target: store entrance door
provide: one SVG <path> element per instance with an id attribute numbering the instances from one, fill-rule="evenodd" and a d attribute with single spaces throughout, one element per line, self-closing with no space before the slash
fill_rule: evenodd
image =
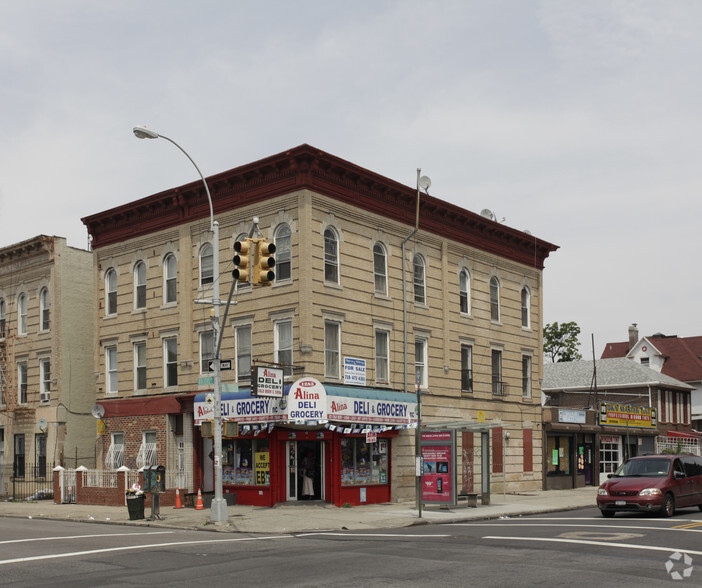
<path id="1" fill-rule="evenodd" d="M 324 443 L 317 441 L 298 441 L 292 440 L 286 442 L 287 468 L 286 500 L 291 501 L 314 500 L 324 500 Z"/>

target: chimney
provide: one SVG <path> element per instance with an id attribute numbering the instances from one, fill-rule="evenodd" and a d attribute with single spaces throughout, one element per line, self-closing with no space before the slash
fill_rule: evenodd
<path id="1" fill-rule="evenodd" d="M 628 329 L 629 343 L 629 351 L 635 346 L 639 339 L 639 334 L 637 324 L 633 323 Z"/>

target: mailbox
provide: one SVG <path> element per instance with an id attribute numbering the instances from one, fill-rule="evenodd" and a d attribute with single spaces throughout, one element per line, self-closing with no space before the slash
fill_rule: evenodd
<path id="1" fill-rule="evenodd" d="M 161 465 L 153 465 L 143 467 L 143 491 L 146 493 L 158 494 L 165 493 L 166 489 L 165 474 L 165 466 Z"/>

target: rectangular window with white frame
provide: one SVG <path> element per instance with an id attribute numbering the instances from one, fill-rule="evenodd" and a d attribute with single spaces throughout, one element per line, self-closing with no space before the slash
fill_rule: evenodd
<path id="1" fill-rule="evenodd" d="M 177 342 L 177 337 L 165 337 L 163 341 L 164 369 L 164 387 L 174 387 L 178 385 L 178 365 Z"/>
<path id="2" fill-rule="evenodd" d="M 292 320 L 280 320 L 275 322 L 274 331 L 275 362 L 282 365 L 284 372 L 284 376 L 289 377 L 293 376 L 293 337 Z"/>
<path id="3" fill-rule="evenodd" d="M 105 346 L 106 381 L 106 394 L 116 394 L 118 391 L 118 376 L 117 353 L 117 346 L 115 345 Z"/>
<path id="4" fill-rule="evenodd" d="M 214 359 L 215 354 L 214 331 L 206 331 L 200 333 L 200 374 L 209 374 L 209 362 Z"/>
<path id="5" fill-rule="evenodd" d="M 243 325 L 235 328 L 236 363 L 237 369 L 236 377 L 238 381 L 245 380 L 249 380 L 251 376 L 252 358 L 252 329 L 251 325 Z"/>
<path id="6" fill-rule="evenodd" d="M 375 380 L 377 384 L 382 384 L 387 385 L 389 382 L 389 346 L 390 334 L 387 330 L 377 329 L 375 331 Z"/>
<path id="7" fill-rule="evenodd" d="M 522 394 L 523 398 L 531 398 L 531 391 L 532 379 L 531 375 L 532 367 L 532 357 L 529 355 L 522 355 Z"/>
<path id="8" fill-rule="evenodd" d="M 49 358 L 44 358 L 40 360 L 40 377 L 41 381 L 40 386 L 40 402 L 44 404 L 50 402 L 51 386 L 51 362 Z"/>
<path id="9" fill-rule="evenodd" d="M 428 362 L 428 340 L 423 337 L 415 337 L 415 384 L 424 389 L 428 388 L 428 376 L 427 372 Z"/>
<path id="10" fill-rule="evenodd" d="M 118 432 L 111 433 L 111 443 L 105 456 L 105 465 L 107 469 L 114 470 L 118 469 L 124 465 L 124 433 Z"/>
<path id="11" fill-rule="evenodd" d="M 492 394 L 495 395 L 500 396 L 504 395 L 504 385 L 502 373 L 502 350 L 498 349 L 492 349 L 491 356 L 492 378 Z"/>
<path id="12" fill-rule="evenodd" d="M 138 468 L 142 468 L 148 466 L 158 465 L 157 456 L 157 433 L 154 431 L 146 431 L 142 433 L 142 443 L 138 451 L 136 464 Z"/>
<path id="13" fill-rule="evenodd" d="M 341 326 L 339 322 L 325 320 L 324 325 L 324 347 L 325 351 L 324 368 L 325 377 L 336 379 L 341 378 L 341 363 L 340 359 L 341 355 Z"/>
<path id="14" fill-rule="evenodd" d="M 146 357 L 146 341 L 137 341 L 133 343 L 134 359 L 134 387 L 136 391 L 143 391 L 147 389 Z"/>
<path id="15" fill-rule="evenodd" d="M 473 349 L 471 344 L 461 344 L 461 392 L 471 394 L 473 391 L 472 353 Z"/>
<path id="16" fill-rule="evenodd" d="M 28 401 L 28 394 L 27 371 L 27 362 L 19 362 L 17 365 L 17 386 L 19 394 L 18 395 L 18 403 L 21 405 L 26 405 Z"/>

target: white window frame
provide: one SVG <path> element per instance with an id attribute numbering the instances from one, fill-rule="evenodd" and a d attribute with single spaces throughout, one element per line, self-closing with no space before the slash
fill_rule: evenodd
<path id="1" fill-rule="evenodd" d="M 27 297 L 26 293 L 21 293 L 18 297 L 17 301 L 18 321 L 18 335 L 27 335 Z"/>
<path id="2" fill-rule="evenodd" d="M 413 282 L 414 290 L 413 297 L 415 304 L 426 305 L 426 264 L 424 258 L 419 254 L 415 254 L 413 257 Z"/>
<path id="3" fill-rule="evenodd" d="M 390 332 L 386 329 L 376 328 L 375 331 L 375 383 L 381 385 L 388 385 L 390 382 Z"/>
<path id="4" fill-rule="evenodd" d="M 491 348 L 491 373 L 492 395 L 505 397 L 504 381 L 503 378 L 503 349 Z"/>
<path id="5" fill-rule="evenodd" d="M 278 320 L 274 322 L 274 362 L 281 364 L 287 364 L 283 368 L 285 377 L 293 377 L 292 367 L 293 363 L 293 326 L 292 319 L 285 319 L 283 320 Z"/>
<path id="6" fill-rule="evenodd" d="M 340 284 L 339 241 L 339 237 L 335 230 L 331 227 L 327 227 L 324 232 L 324 282 L 335 284 Z"/>
<path id="7" fill-rule="evenodd" d="M 251 324 L 242 324 L 235 327 L 235 343 L 236 365 L 236 380 L 238 381 L 250 379 L 252 363 L 253 328 Z M 244 340 L 248 337 L 248 341 Z M 246 332 L 246 337 L 243 336 Z"/>
<path id="8" fill-rule="evenodd" d="M 337 380 L 341 378 L 341 322 L 338 321 L 325 319 L 324 322 L 324 373 L 325 377 Z"/>
<path id="9" fill-rule="evenodd" d="M 178 340 L 177 336 L 166 336 L 162 338 L 163 344 L 163 374 L 164 388 L 176 388 L 178 385 Z M 174 368 L 174 374 L 171 374 Z"/>
<path id="10" fill-rule="evenodd" d="M 105 316 L 113 316 L 117 314 L 117 271 L 113 268 L 109 268 L 105 273 Z"/>
<path id="11" fill-rule="evenodd" d="M 28 366 L 26 361 L 21 361 L 17 363 L 17 380 L 18 400 L 18 404 L 23 406 L 28 404 Z"/>
<path id="12" fill-rule="evenodd" d="M 471 311 L 471 276 L 467 269 L 462 269 L 459 273 L 459 309 L 461 314 L 470 315 Z"/>
<path id="13" fill-rule="evenodd" d="M 157 446 L 157 431 L 142 431 L 142 442 L 138 451 L 136 463 L 137 468 L 142 468 L 149 466 L 158 465 Z"/>
<path id="14" fill-rule="evenodd" d="M 111 435 L 111 443 L 105 457 L 105 469 L 114 470 L 118 469 L 124 465 L 124 457 L 125 435 L 121 432 L 113 432 Z"/>
<path id="15" fill-rule="evenodd" d="M 528 354 L 522 354 L 522 398 L 532 398 L 532 393 L 532 356 Z"/>
<path id="16" fill-rule="evenodd" d="M 142 261 L 138 261 L 134 266 L 133 272 L 134 284 L 134 310 L 145 310 L 146 306 L 146 264 Z"/>
<path id="17" fill-rule="evenodd" d="M 492 276 L 489 283 L 490 295 L 490 317 L 492 322 L 499 323 L 501 318 L 500 297 L 500 281 L 496 276 Z"/>
<path id="18" fill-rule="evenodd" d="M 415 362 L 414 381 L 415 387 L 417 384 L 417 372 L 419 372 L 419 385 L 421 389 L 428 389 L 428 338 L 424 336 L 415 336 Z"/>
<path id="19" fill-rule="evenodd" d="M 134 374 L 134 391 L 146 391 L 148 386 L 147 377 L 147 362 L 146 357 L 147 347 L 146 340 L 133 341 L 133 352 Z M 139 384 L 140 374 L 143 374 L 143 388 Z M 140 356 L 140 350 L 143 350 L 143 364 L 142 362 Z"/>
<path id="20" fill-rule="evenodd" d="M 460 351 L 461 355 L 461 374 L 460 385 L 462 393 L 471 394 L 474 392 L 474 383 L 472 366 L 473 352 L 473 345 L 469 343 L 461 343 L 461 347 Z M 466 382 L 469 382 L 469 386 L 465 386 Z M 468 374 L 465 373 L 467 370 Z"/>
<path id="21" fill-rule="evenodd" d="M 50 358 L 42 358 L 39 360 L 40 368 L 40 403 L 45 404 L 50 402 L 51 392 L 51 362 Z"/>
<path id="22" fill-rule="evenodd" d="M 40 331 L 45 332 L 50 329 L 50 304 L 49 291 L 47 287 L 43 287 L 40 291 Z"/>
<path id="23" fill-rule="evenodd" d="M 520 292 L 521 314 L 521 322 L 522 328 L 527 329 L 531 329 L 531 314 L 530 310 L 531 300 L 531 295 L 530 291 L 528 287 L 524 286 Z"/>
<path id="24" fill-rule="evenodd" d="M 207 330 L 199 333 L 200 357 L 200 374 L 205 375 L 209 374 L 209 362 L 215 358 L 215 351 L 214 330 Z"/>
<path id="25" fill-rule="evenodd" d="M 214 282 L 215 269 L 214 266 L 214 252 L 213 245 L 208 242 L 203 244 L 198 255 L 199 263 L 199 281 L 200 287 L 208 286 Z"/>
<path id="26" fill-rule="evenodd" d="M 106 386 L 106 394 L 118 394 L 118 362 L 117 345 L 105 345 L 105 364 Z"/>
<path id="27" fill-rule="evenodd" d="M 177 259 L 174 253 L 169 253 L 164 257 L 163 264 L 163 305 L 177 303 Z M 172 294 L 168 293 L 172 290 Z"/>
<path id="28" fill-rule="evenodd" d="M 375 242 L 373 249 L 374 288 L 375 293 L 384 296 L 388 296 L 387 254 L 385 246 L 380 242 Z"/>
<path id="29" fill-rule="evenodd" d="M 274 243 L 276 246 L 276 250 L 275 254 L 276 260 L 275 272 L 276 276 L 276 283 L 284 281 L 292 280 L 292 232 L 290 227 L 287 223 L 283 223 L 277 226 L 274 233 Z"/>

